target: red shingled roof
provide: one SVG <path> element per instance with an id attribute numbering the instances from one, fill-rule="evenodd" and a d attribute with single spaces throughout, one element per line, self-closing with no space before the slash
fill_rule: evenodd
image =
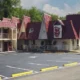
<path id="1" fill-rule="evenodd" d="M 44 14 L 44 19 L 46 30 L 48 33 L 49 23 L 52 19 L 53 18 L 49 15 L 45 13 Z"/>
<path id="2" fill-rule="evenodd" d="M 16 28 L 16 26 L 12 21 L 11 23 L 11 19 L 7 18 L 3 18 L 2 22 L 1 20 L 0 23 L 0 27 L 9 28 Z"/>
<path id="3" fill-rule="evenodd" d="M 31 18 L 27 16 L 23 16 L 23 18 L 22 23 L 20 28 L 19 39 L 26 39 L 27 38 L 26 34 L 27 24 L 31 22 Z"/>

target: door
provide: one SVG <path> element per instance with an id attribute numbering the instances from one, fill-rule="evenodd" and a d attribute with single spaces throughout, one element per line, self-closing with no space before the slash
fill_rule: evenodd
<path id="1" fill-rule="evenodd" d="M 8 42 L 3 42 L 3 51 L 8 51 Z"/>

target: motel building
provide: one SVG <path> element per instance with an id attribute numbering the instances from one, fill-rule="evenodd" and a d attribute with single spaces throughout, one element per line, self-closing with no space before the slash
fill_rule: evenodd
<path id="1" fill-rule="evenodd" d="M 41 22 L 32 22 L 30 21 L 30 17 L 24 16 L 22 22 L 21 26 L 18 29 L 18 41 L 17 39 L 18 45 L 17 44 L 18 50 L 27 51 L 25 52 L 30 51 L 67 51 L 80 50 L 80 15 L 70 15 L 66 16 L 66 20 L 59 20 L 53 21 L 51 20 L 51 16 L 47 14 L 44 14 L 43 19 L 43 21 Z"/>
<path id="2" fill-rule="evenodd" d="M 4 17 L 2 21 L 0 21 L 0 52 L 11 51 L 16 51 L 17 49 L 17 28 L 15 24 L 10 20 L 12 19 L 5 18 Z"/>
<path id="3" fill-rule="evenodd" d="M 70 15 L 66 16 L 66 20 L 59 20 L 59 19 L 55 21 L 52 21 L 52 19 L 50 15 L 46 14 L 44 14 L 43 17 L 43 21 L 41 22 L 31 22 L 31 18 L 27 16 L 23 16 L 22 22 L 19 18 L 13 17 L 11 19 L 7 18 L 2 18 L 4 19 L 0 21 L 0 52 L 2 52 L 9 51 L 7 52 L 16 51 L 21 51 L 30 52 L 37 51 L 35 52 L 51 51 L 67 51 L 80 50 L 80 15 Z"/>

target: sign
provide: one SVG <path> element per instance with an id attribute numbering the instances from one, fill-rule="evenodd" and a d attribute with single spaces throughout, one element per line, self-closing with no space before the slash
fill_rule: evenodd
<path id="1" fill-rule="evenodd" d="M 30 28 L 29 33 L 33 33 L 34 31 L 34 29 L 32 28 Z"/>
<path id="2" fill-rule="evenodd" d="M 54 38 L 62 38 L 62 26 L 60 25 L 54 25 Z"/>

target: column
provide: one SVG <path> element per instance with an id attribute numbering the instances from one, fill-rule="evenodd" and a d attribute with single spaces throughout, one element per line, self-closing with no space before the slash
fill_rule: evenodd
<path id="1" fill-rule="evenodd" d="M 70 39 L 69 42 L 69 50 L 72 51 L 73 50 L 72 43 L 72 39 Z"/>
<path id="2" fill-rule="evenodd" d="M 12 37 L 12 41 L 13 39 L 13 29 L 11 29 L 12 35 L 11 34 Z"/>
<path id="3" fill-rule="evenodd" d="M 1 28 L 1 40 L 3 37 L 3 28 Z"/>
<path id="4" fill-rule="evenodd" d="M 18 35 L 17 37 L 18 33 L 17 35 L 18 32 L 16 27 L 16 51 L 18 48 L 17 47 L 18 43 L 17 45 Z"/>
<path id="5" fill-rule="evenodd" d="M 77 49 L 77 40 L 74 40 L 74 49 Z"/>
<path id="6" fill-rule="evenodd" d="M 79 51 L 80 49 L 80 38 L 79 40 Z"/>

